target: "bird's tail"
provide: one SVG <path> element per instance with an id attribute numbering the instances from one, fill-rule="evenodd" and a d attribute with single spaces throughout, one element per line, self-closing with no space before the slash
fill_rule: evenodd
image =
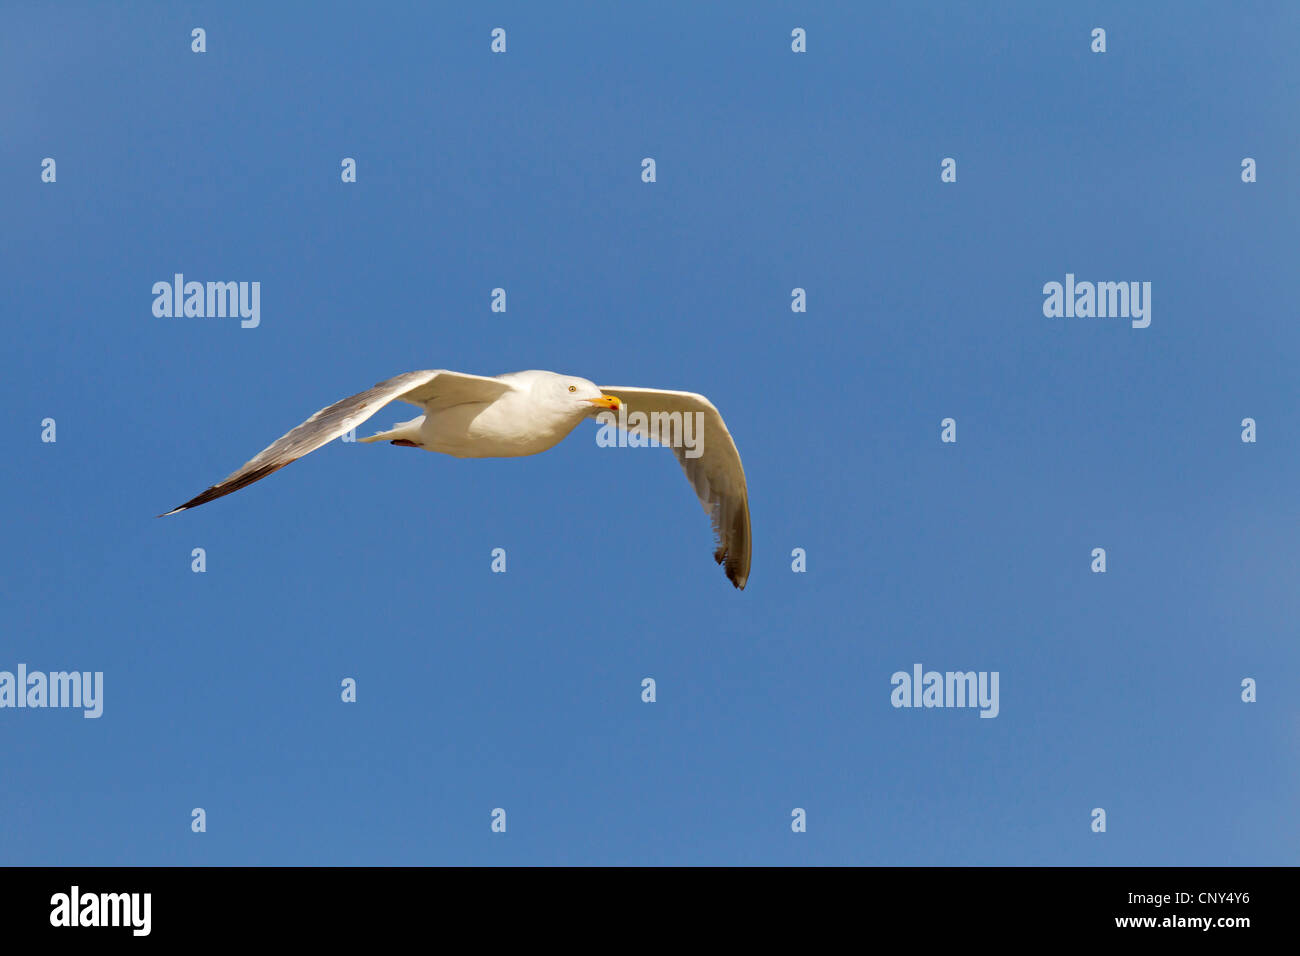
<path id="1" fill-rule="evenodd" d="M 390 429 L 370 436 L 356 439 L 362 443 L 371 443 L 381 441 L 399 441 L 418 442 L 420 435 L 420 427 L 424 421 L 424 415 L 407 422 L 396 424 Z"/>

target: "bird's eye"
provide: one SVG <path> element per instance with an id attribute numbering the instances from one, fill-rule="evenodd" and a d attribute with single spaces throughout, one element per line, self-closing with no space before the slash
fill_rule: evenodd
<path id="1" fill-rule="evenodd" d="M 576 385 L 570 385 L 568 388 L 569 392 L 576 392 L 577 388 Z"/>

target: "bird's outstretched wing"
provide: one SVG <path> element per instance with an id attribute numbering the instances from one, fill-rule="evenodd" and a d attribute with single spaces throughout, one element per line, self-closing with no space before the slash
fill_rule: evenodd
<path id="1" fill-rule="evenodd" d="M 600 386 L 601 393 L 618 397 L 626 407 L 626 418 L 621 414 L 616 418 L 619 423 L 627 421 L 628 429 L 671 447 L 711 521 L 716 538 L 715 560 L 723 565 L 727 576 L 738 589 L 745 588 L 751 565 L 751 534 L 746 481 L 739 453 L 721 415 L 707 398 L 695 393 L 617 386 Z M 680 442 L 681 430 L 676 437 L 670 432 L 681 427 L 681 419 L 673 420 L 672 413 L 691 414 L 702 414 L 703 434 L 696 436 L 701 454 L 695 458 Z M 641 424 L 636 412 L 645 413 L 645 424 Z"/>
<path id="2" fill-rule="evenodd" d="M 515 387 L 500 379 L 443 370 L 424 370 L 403 373 L 322 409 L 266 448 L 231 475 L 161 517 L 195 507 L 236 491 L 263 478 L 346 433 L 369 418 L 392 401 L 400 400 L 426 410 L 471 402 L 490 402 Z"/>

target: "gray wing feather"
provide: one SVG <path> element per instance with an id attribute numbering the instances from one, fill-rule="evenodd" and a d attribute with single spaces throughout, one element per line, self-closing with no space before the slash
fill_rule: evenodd
<path id="1" fill-rule="evenodd" d="M 346 433 L 367 420 L 389 403 L 399 399 L 418 406 L 449 404 L 472 400 L 469 396 L 477 394 L 479 401 L 491 401 L 513 386 L 495 379 L 440 370 L 423 370 L 403 373 L 322 409 L 266 448 L 231 475 L 161 517 L 199 506 L 250 485 Z M 445 388 L 439 388 L 439 380 L 443 381 Z"/>

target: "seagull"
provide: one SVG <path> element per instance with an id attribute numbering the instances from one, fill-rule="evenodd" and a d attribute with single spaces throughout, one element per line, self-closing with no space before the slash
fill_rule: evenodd
<path id="1" fill-rule="evenodd" d="M 420 448 L 461 458 L 517 457 L 538 454 L 555 446 L 585 419 L 617 413 L 617 426 L 672 449 L 710 519 L 716 539 L 714 557 L 735 587 L 744 590 L 751 565 L 751 535 L 746 482 L 738 450 L 719 412 L 705 396 L 688 392 L 617 386 L 599 387 L 585 378 L 534 369 L 488 377 L 441 369 L 405 372 L 322 409 L 259 453 L 236 472 L 159 518 L 194 508 L 252 484 L 352 430 L 395 400 L 420 408 L 421 416 L 360 440 L 363 444 L 387 440 L 395 446 Z M 681 424 L 674 439 L 671 426 L 673 413 L 704 423 L 696 448 L 683 447 Z"/>

